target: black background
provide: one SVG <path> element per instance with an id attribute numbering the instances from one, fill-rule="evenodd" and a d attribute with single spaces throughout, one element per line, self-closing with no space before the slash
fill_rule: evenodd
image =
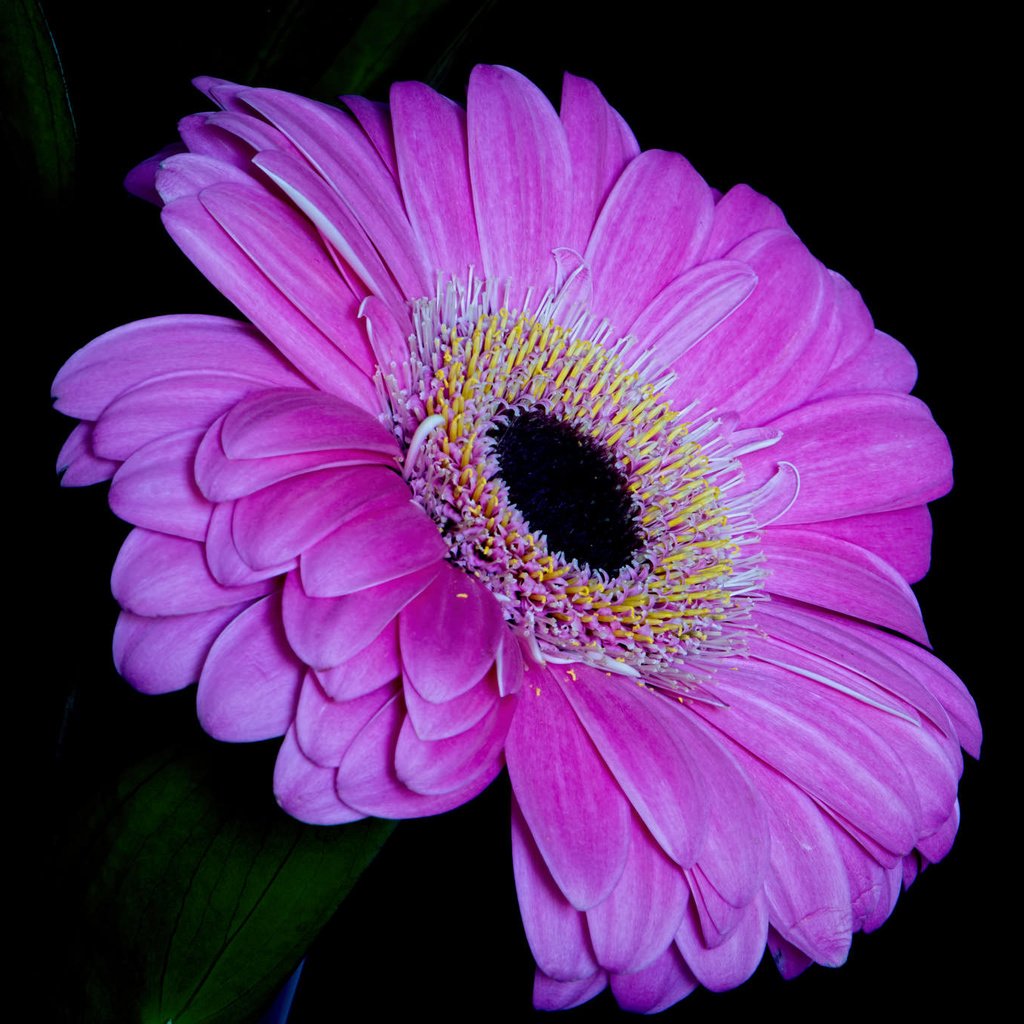
<path id="1" fill-rule="evenodd" d="M 503 63 L 525 72 L 557 102 L 562 69 L 594 79 L 634 129 L 642 147 L 680 150 L 716 188 L 744 181 L 777 201 L 813 253 L 860 289 L 879 327 L 903 341 L 919 361 L 919 394 L 950 438 L 955 460 L 955 491 L 934 505 L 933 572 L 917 588 L 936 652 L 967 681 L 978 701 L 987 738 L 982 761 L 968 763 L 961 789 L 962 828 L 953 852 L 902 896 L 890 921 L 875 935 L 855 937 L 848 965 L 836 971 L 816 967 L 787 984 L 765 963 L 749 984 L 723 996 L 699 991 L 664 1016 L 746 1018 L 753 1013 L 893 1017 L 984 1008 L 1002 979 L 1019 869 L 1002 827 L 1012 717 L 1006 696 L 1018 686 L 1016 602 L 1008 582 L 1016 568 L 1014 501 L 1006 491 L 1017 465 L 999 391 L 1013 373 L 1008 317 L 1013 287 L 999 257 L 1012 190 L 1002 141 L 1009 117 L 993 43 L 1002 32 L 977 20 L 912 24 L 864 13 L 794 16 L 724 8 L 682 9 L 680 25 L 666 23 L 661 5 L 627 4 L 612 18 L 594 18 L 592 5 L 496 2 L 469 26 L 461 5 L 422 35 L 397 66 L 396 77 L 425 79 L 456 36 L 461 41 L 432 85 L 460 100 L 473 63 Z M 208 105 L 187 83 L 194 74 L 246 77 L 267 27 L 285 4 L 180 0 L 172 5 L 46 4 L 75 105 L 80 142 L 76 192 L 55 214 L 38 208 L 28 257 L 32 287 L 13 349 L 29 356 L 29 366 L 9 385 L 25 412 L 10 425 L 12 448 L 29 455 L 14 547 L 31 558 L 24 576 L 39 587 L 23 598 L 33 635 L 19 682 L 32 697 L 31 722 L 43 726 L 28 778 L 48 769 L 57 744 L 56 782 L 31 802 L 51 821 L 103 772 L 176 730 L 196 730 L 190 695 L 143 699 L 117 678 L 110 661 L 109 640 L 116 612 L 106 581 L 125 528 L 108 511 L 100 488 L 61 491 L 50 470 L 69 423 L 47 409 L 46 388 L 64 359 L 93 336 L 132 319 L 173 312 L 231 312 L 164 234 L 154 209 L 120 191 L 124 172 L 174 138 L 175 120 Z M 449 1019 L 531 1019 L 532 964 L 519 922 L 509 856 L 506 783 L 502 781 L 476 802 L 441 818 L 402 824 L 310 957 L 292 1021 L 360 1020 L 376 1006 L 399 1015 L 435 1010 Z M 310 87 L 311 49 L 252 82 L 301 91 Z M 272 749 L 239 752 L 269 795 Z M 565 1020 L 623 1017 L 607 993 Z M 344 10 L 325 28 L 318 46 L 346 28 Z M 61 967 L 43 957 L 41 985 L 51 984 Z M 31 216 L 31 184 L 11 198 Z"/>

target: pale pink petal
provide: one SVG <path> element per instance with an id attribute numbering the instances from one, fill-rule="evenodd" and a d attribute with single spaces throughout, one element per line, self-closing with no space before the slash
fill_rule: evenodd
<path id="1" fill-rule="evenodd" d="M 553 881 L 513 795 L 512 806 L 512 862 L 523 925 L 531 950 L 540 970 L 552 979 L 564 982 L 592 978 L 598 968 L 591 946 L 584 915 L 568 902 Z"/>
<path id="2" fill-rule="evenodd" d="M 585 79 L 566 73 L 563 78 L 560 115 L 566 134 L 572 169 L 572 219 L 568 237 L 568 243 L 581 251 L 587 246 L 594 223 L 612 187 L 625 168 L 641 151 L 625 120 L 606 102 L 597 86 Z"/>
<path id="3" fill-rule="evenodd" d="M 593 273 L 594 293 L 602 314 L 621 330 L 633 322 L 663 288 L 695 264 L 704 247 L 712 218 L 713 199 L 705 182 L 682 156 L 660 151 L 648 151 L 635 158 L 622 173 L 602 209 L 583 256 Z"/>
<path id="4" fill-rule="evenodd" d="M 304 668 L 289 649 L 281 624 L 279 594 L 274 594 L 254 604 L 235 619 L 222 633 L 211 649 L 204 666 L 197 693 L 197 713 L 203 728 L 215 738 L 232 742 L 248 742 L 284 735 L 293 718 Z"/>
<path id="5" fill-rule="evenodd" d="M 393 85 L 390 95 L 391 109 L 395 124 L 395 141 L 399 178 L 408 215 L 430 265 L 445 279 L 452 274 L 464 279 L 469 267 L 481 267 L 481 259 L 469 172 L 465 113 L 459 106 L 420 83 L 404 82 Z"/>
<path id="6" fill-rule="evenodd" d="M 520 307 L 527 287 L 534 287 L 536 297 L 552 283 L 554 267 L 551 251 L 567 242 L 571 215 L 572 173 L 566 133 L 548 99 L 523 76 L 507 68 L 479 65 L 472 71 L 468 91 L 467 112 L 469 165 L 484 276 L 501 285 L 510 278 L 515 288 L 508 304 Z"/>
<path id="7" fill-rule="evenodd" d="M 135 528 L 124 542 L 113 569 L 111 583 L 112 593 L 125 610 L 144 616 L 189 614 L 238 604 L 266 594 L 273 588 L 273 583 L 268 581 L 237 587 L 222 586 L 210 573 L 206 563 L 202 545 L 197 542 Z"/>
<path id="8" fill-rule="evenodd" d="M 853 544 L 807 530 L 774 527 L 763 532 L 761 547 L 769 567 L 764 587 L 768 592 L 840 612 L 897 630 L 923 643 L 928 642 L 917 601 L 908 584 L 892 567 L 870 552 Z"/>
<path id="9" fill-rule="evenodd" d="M 302 660 L 316 669 L 330 669 L 354 658 L 371 646 L 405 606 L 431 582 L 440 568 L 439 561 L 425 568 L 353 594 L 324 599 L 308 596 L 297 575 L 289 576 L 285 583 L 283 602 L 283 621 L 290 643 Z M 348 685 L 342 680 L 345 673 L 328 683 L 332 696 L 357 696 L 356 686 L 362 685 L 363 673 L 358 673 Z"/>
<path id="10" fill-rule="evenodd" d="M 425 700 L 440 703 L 459 696 L 474 687 L 492 665 L 506 628 L 500 606 L 492 593 L 478 582 L 448 563 L 444 563 L 439 573 L 424 592 L 402 610 L 399 625 L 400 647 L 406 682 L 414 687 Z M 453 631 L 460 642 L 452 643 Z"/>
<path id="11" fill-rule="evenodd" d="M 558 887 L 577 909 L 586 910 L 606 899 L 621 876 L 627 855 L 631 812 L 629 803 L 582 727 L 557 682 L 547 671 L 531 665 L 525 674 L 517 711 L 507 739 L 506 756 L 513 790 L 526 822 Z"/>
<path id="12" fill-rule="evenodd" d="M 295 738 L 295 731 L 293 726 L 286 734 L 276 759 L 273 783 L 275 796 L 282 809 L 297 819 L 311 824 L 324 825 L 341 824 L 361 819 L 364 815 L 348 807 L 338 798 L 334 782 L 335 770 L 316 765 L 304 755 Z"/>
<path id="13" fill-rule="evenodd" d="M 142 693 L 163 693 L 181 689 L 198 679 L 210 647 L 223 630 L 243 609 L 245 605 L 234 605 L 194 614 L 152 617 L 138 616 L 126 611 L 120 613 L 114 632 L 113 643 L 114 663 L 120 675 Z"/>
<path id="14" fill-rule="evenodd" d="M 199 491 L 194 481 L 193 464 L 202 433 L 190 431 L 168 436 L 145 445 L 126 460 L 114 476 L 108 498 L 112 511 L 121 518 L 137 526 L 194 540 L 204 540 L 213 507 Z"/>
<path id="15" fill-rule="evenodd" d="M 623 973 L 639 970 L 654 961 L 670 944 L 681 923 L 689 898 L 689 891 L 680 869 L 668 859 L 640 822 L 635 818 L 630 833 L 630 847 L 622 877 L 608 898 L 586 912 L 587 922 L 595 955 L 601 966 L 611 972 Z"/>
<path id="16" fill-rule="evenodd" d="M 639 971 L 629 974 L 619 974 L 611 976 L 611 990 L 621 1008 L 628 1011 L 647 1014 L 658 1013 L 680 1001 L 698 987 L 699 982 L 689 969 L 675 946 L 670 946 L 656 961 Z"/>

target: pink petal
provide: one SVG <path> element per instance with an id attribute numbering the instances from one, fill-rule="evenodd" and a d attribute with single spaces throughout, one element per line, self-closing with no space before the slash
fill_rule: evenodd
<path id="1" fill-rule="evenodd" d="M 768 931 L 767 945 L 773 961 L 782 977 L 786 980 L 791 980 L 805 971 L 814 961 L 802 951 L 781 937 L 771 926 Z"/>
<path id="2" fill-rule="evenodd" d="M 837 539 L 848 541 L 872 552 L 892 566 L 910 583 L 918 582 L 929 570 L 932 533 L 931 518 L 927 506 L 922 506 L 806 524 L 806 528 Z"/>
<path id="3" fill-rule="evenodd" d="M 334 783 L 335 771 L 321 767 L 307 758 L 299 748 L 293 726 L 287 732 L 280 748 L 275 766 L 273 785 L 276 798 L 283 810 L 299 820 L 312 824 L 335 825 L 361 819 L 364 815 L 346 806 L 337 796 Z"/>
<path id="4" fill-rule="evenodd" d="M 499 699 L 495 673 L 492 668 L 473 688 L 458 696 L 440 703 L 428 701 L 411 685 L 404 686 L 403 692 L 409 719 L 418 737 L 422 740 L 440 740 L 458 735 L 473 727 L 492 709 Z"/>
<path id="5" fill-rule="evenodd" d="M 497 283 L 511 279 L 515 288 L 508 305 L 520 308 L 527 286 L 542 291 L 551 283 L 554 266 L 550 252 L 567 241 L 571 215 L 572 174 L 565 130 L 546 97 L 523 76 L 507 68 L 479 65 L 472 71 L 468 91 L 467 111 L 469 164 L 484 276 Z"/>
<path id="6" fill-rule="evenodd" d="M 125 461 L 113 478 L 108 498 L 112 511 L 122 519 L 148 529 L 194 540 L 204 540 L 213 506 L 199 492 L 194 480 L 193 465 L 201 434 L 197 432 L 186 432 L 181 434 L 173 434 L 145 445 Z"/>
<path id="7" fill-rule="evenodd" d="M 481 260 L 469 173 L 465 112 L 456 104 L 421 83 L 406 82 L 393 85 L 390 93 L 391 109 L 395 124 L 395 141 L 399 175 L 406 208 L 429 264 L 446 279 L 450 273 L 463 280 L 470 266 L 481 267 Z"/>
<path id="8" fill-rule="evenodd" d="M 337 597 L 365 590 L 433 566 L 448 553 L 436 525 L 412 499 L 399 502 L 381 502 L 362 507 L 343 525 L 304 553 L 299 561 L 303 587 L 308 595 L 315 597 Z"/>
<path id="9" fill-rule="evenodd" d="M 262 331 L 311 382 L 326 391 L 344 394 L 369 410 L 376 407 L 376 398 L 370 379 L 287 299 L 215 220 L 198 197 L 182 197 L 163 208 L 162 217 L 166 229 L 181 249 L 205 276 Z"/>
<path id="10" fill-rule="evenodd" d="M 320 766 L 334 768 L 339 764 L 355 737 L 370 720 L 396 694 L 396 686 L 386 684 L 371 692 L 351 700 L 337 701 L 330 698 L 321 687 L 313 673 L 308 673 L 303 681 L 295 714 L 294 735 L 304 755 Z M 333 791 L 334 782 L 332 773 L 331 786 Z"/>
<path id="11" fill-rule="evenodd" d="M 708 802 L 701 765 L 694 761 L 686 743 L 687 722 L 673 722 L 678 728 L 674 733 L 651 706 L 662 698 L 618 677 L 581 665 L 556 673 L 570 705 L 620 787 L 661 846 L 680 866 L 692 866 L 705 843 L 708 820 Z"/>
<path id="12" fill-rule="evenodd" d="M 208 526 L 205 545 L 206 561 L 210 572 L 217 582 L 227 587 L 239 587 L 271 579 L 289 572 L 296 567 L 296 560 L 292 559 L 280 564 L 254 568 L 243 560 L 235 544 L 233 530 L 235 503 L 228 502 L 215 505 Z"/>
<path id="13" fill-rule="evenodd" d="M 426 590 L 402 610 L 399 625 L 400 645 L 406 683 L 412 685 L 425 700 L 442 703 L 470 691 L 491 667 L 506 628 L 500 606 L 491 591 L 447 562 Z"/>
<path id="14" fill-rule="evenodd" d="M 303 387 L 303 380 L 251 325 L 217 317 L 193 315 L 173 315 L 130 323 L 102 335 L 72 356 L 57 375 L 53 386 L 57 409 L 69 415 L 94 421 L 109 403 L 119 395 L 155 377 L 184 372 L 235 373 L 243 366 L 246 378 L 264 381 L 268 387 Z"/>
<path id="15" fill-rule="evenodd" d="M 387 104 L 371 101 L 359 96 L 347 95 L 340 97 L 358 122 L 393 178 L 397 180 L 398 176 L 394 133 L 392 128 L 393 102 L 390 110 Z"/>
<path id="16" fill-rule="evenodd" d="M 723 942 L 711 949 L 706 945 L 701 934 L 697 912 L 694 906 L 684 915 L 676 937 L 677 946 L 692 973 L 702 985 L 712 991 L 721 992 L 738 986 L 753 974 L 764 955 L 769 917 L 768 902 L 761 894 L 746 907 L 740 922 Z"/>
<path id="17" fill-rule="evenodd" d="M 280 595 L 274 594 L 250 606 L 229 625 L 214 644 L 204 666 L 197 693 L 197 713 L 204 730 L 215 738 L 231 742 L 248 742 L 283 735 L 292 721 L 304 667 L 295 658 L 287 644 L 281 624 Z"/>
<path id="18" fill-rule="evenodd" d="M 144 616 L 181 615 L 239 604 L 264 595 L 272 589 L 274 583 L 267 581 L 240 587 L 224 587 L 216 581 L 207 568 L 202 545 L 196 542 L 136 528 L 129 535 L 123 545 L 113 568 L 111 586 L 115 597 L 125 610 Z"/>
<path id="19" fill-rule="evenodd" d="M 397 455 L 397 443 L 373 414 L 335 395 L 297 390 L 265 391 L 237 404 L 221 427 L 221 442 L 225 453 L 232 459 L 252 459 L 340 449 L 349 449 Z"/>
<path id="20" fill-rule="evenodd" d="M 689 995 L 699 984 L 674 946 L 670 946 L 658 959 L 646 967 L 634 973 L 612 975 L 611 988 L 617 1002 L 622 1009 L 632 1012 L 650 1014 L 661 1012 Z"/>
<path id="21" fill-rule="evenodd" d="M 233 521 L 233 536 L 240 555 L 249 564 L 256 568 L 283 563 L 297 556 L 350 519 L 365 505 L 379 503 L 384 496 L 395 502 L 409 499 L 409 487 L 396 473 L 382 467 L 367 466 L 326 469 L 303 474 L 280 482 L 237 501 Z"/>
<path id="22" fill-rule="evenodd" d="M 512 861 L 523 926 L 533 955 L 541 971 L 552 979 L 564 982 L 592 978 L 598 969 L 592 950 L 583 914 L 570 905 L 552 879 L 513 795 L 512 806 Z"/>
<path id="23" fill-rule="evenodd" d="M 204 430 L 248 394 L 264 391 L 264 383 L 240 375 L 202 372 L 173 374 L 149 380 L 122 394 L 108 405 L 97 422 L 92 437 L 95 453 L 106 458 L 124 460 L 150 442 L 188 430 Z"/>
<path id="24" fill-rule="evenodd" d="M 597 87 L 588 80 L 566 73 L 563 79 L 560 116 L 565 129 L 572 169 L 572 224 L 568 236 L 569 243 L 581 251 L 585 248 L 598 215 L 614 184 L 625 168 L 641 151 L 626 122 L 606 101 Z"/>
<path id="25" fill-rule="evenodd" d="M 547 976 L 538 969 L 535 973 L 533 992 L 533 1004 L 536 1009 L 544 1011 L 552 1011 L 570 1009 L 588 1001 L 602 992 L 607 984 L 607 977 L 602 970 L 590 977 L 574 981 L 559 981 Z"/>
<path id="26" fill-rule="evenodd" d="M 801 481 L 800 498 L 779 522 L 795 525 L 922 505 L 947 492 L 951 484 L 951 462 L 948 444 L 924 404 L 911 397 L 886 394 L 867 394 L 824 399 L 775 419 L 769 426 L 782 432 L 782 439 L 772 447 L 752 453 L 742 460 L 747 486 L 754 487 L 768 479 L 778 462 L 789 461 L 799 470 Z"/>
<path id="27" fill-rule="evenodd" d="M 748 239 L 726 254 L 729 259 L 747 263 L 758 277 L 757 287 L 740 308 L 702 338 L 676 367 L 680 377 L 667 394 L 684 403 L 698 396 L 706 406 L 743 413 L 746 422 L 754 424 L 800 404 L 813 389 L 830 364 L 837 340 L 830 328 L 831 290 L 826 271 L 791 232 L 770 229 Z M 789 458 L 797 467 L 803 473 L 799 460 Z"/>
<path id="28" fill-rule="evenodd" d="M 57 459 L 57 471 L 62 472 L 61 487 L 87 486 L 110 479 L 115 473 L 119 465 L 117 460 L 102 459 L 94 454 L 92 447 L 92 436 L 94 427 L 92 423 L 83 422 L 76 425 L 62 447 Z"/>
<path id="29" fill-rule="evenodd" d="M 853 544 L 807 530 L 774 527 L 763 532 L 761 548 L 765 555 L 768 574 L 765 581 L 765 588 L 768 592 L 823 607 L 897 630 L 924 643 L 928 642 L 917 601 L 908 584 L 894 569 L 870 552 Z"/>
<path id="30" fill-rule="evenodd" d="M 317 671 L 317 676 L 327 695 L 333 699 L 341 701 L 350 700 L 364 695 L 399 677 L 401 670 L 398 646 L 397 619 L 393 619 L 367 646 L 352 657 L 329 669 Z M 286 581 L 284 599 L 286 608 L 291 590 L 291 583 Z"/>
<path id="31" fill-rule="evenodd" d="M 380 817 L 400 819 L 438 814 L 462 804 L 478 794 L 491 779 L 484 775 L 466 787 L 451 793 L 426 796 L 415 793 L 403 785 L 396 775 L 393 760 L 395 747 L 404 717 L 401 695 L 391 699 L 361 731 L 346 751 L 337 773 L 338 795 L 344 802 L 365 813 Z"/>
<path id="32" fill-rule="evenodd" d="M 417 734 L 408 716 L 400 731 L 395 751 L 395 768 L 397 776 L 408 788 L 423 794 L 443 794 L 458 791 L 483 778 L 489 782 L 497 775 L 503 764 L 502 749 L 517 699 L 496 700 L 490 711 L 481 721 L 458 735 L 439 740 L 423 740 Z"/>
<path id="33" fill-rule="evenodd" d="M 860 391 L 890 391 L 907 394 L 913 387 L 917 377 L 916 363 L 904 346 L 886 334 L 876 331 L 870 343 L 862 348 L 854 357 L 826 375 L 815 392 L 815 399 Z"/>
<path id="34" fill-rule="evenodd" d="M 197 681 L 210 647 L 226 626 L 237 616 L 244 606 L 234 605 L 197 614 L 153 617 L 138 616 L 126 611 L 120 613 L 114 632 L 113 643 L 114 662 L 119 673 L 140 692 L 154 694 L 178 690 Z"/>
<path id="35" fill-rule="evenodd" d="M 760 232 L 771 229 L 788 229 L 788 225 L 782 212 L 777 205 L 745 185 L 736 185 L 717 201 L 714 210 L 714 219 L 705 254 L 705 260 L 719 259 L 743 241 Z"/>
<path id="36" fill-rule="evenodd" d="M 602 209 L 584 255 L 593 272 L 594 289 L 602 314 L 622 331 L 674 279 L 695 264 L 705 245 L 712 218 L 713 203 L 708 186 L 685 159 L 677 154 L 653 150 L 642 153 L 628 165 L 616 183 Z"/>
<path id="37" fill-rule="evenodd" d="M 530 664 L 525 676 L 518 707 L 506 744 L 506 756 L 513 790 L 526 822 L 558 886 L 575 908 L 584 910 L 597 905 L 609 895 L 622 874 L 629 846 L 630 805 L 579 722 L 557 681 L 546 670 Z"/>
<path id="38" fill-rule="evenodd" d="M 283 602 L 284 625 L 292 647 L 304 662 L 318 669 L 328 669 L 353 659 L 371 646 L 404 607 L 431 582 L 441 566 L 438 562 L 423 569 L 350 595 L 325 599 L 311 597 L 306 593 L 297 576 L 289 576 L 285 583 Z M 344 683 L 342 675 L 330 677 L 331 696 L 355 696 L 358 692 L 352 688 L 362 682 Z M 354 680 L 361 680 L 365 677 L 359 672 Z"/>
<path id="39" fill-rule="evenodd" d="M 652 351 L 651 367 L 668 370 L 696 343 L 743 304 L 756 286 L 757 276 L 750 267 L 738 261 L 722 260 L 703 264 L 687 271 L 667 284 L 640 313 L 627 332 L 640 338 L 645 348 Z"/>
<path id="40" fill-rule="evenodd" d="M 228 182 L 250 186 L 254 183 L 251 174 L 232 163 L 216 157 L 190 152 L 169 157 L 161 162 L 155 178 L 155 186 L 160 200 L 165 204 L 185 196 L 193 196 L 211 185 Z"/>
<path id="41" fill-rule="evenodd" d="M 607 899 L 587 911 L 587 921 L 595 955 L 601 966 L 609 971 L 622 973 L 638 970 L 650 964 L 668 948 L 683 918 L 689 898 L 689 891 L 679 868 L 668 859 L 640 822 L 634 819 L 630 834 L 630 849 L 622 876 Z"/>

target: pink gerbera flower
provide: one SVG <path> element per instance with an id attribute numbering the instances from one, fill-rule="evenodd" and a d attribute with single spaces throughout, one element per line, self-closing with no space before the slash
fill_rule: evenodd
<path id="1" fill-rule="evenodd" d="M 844 961 L 853 931 L 878 927 L 920 867 L 945 855 L 956 833 L 960 747 L 977 754 L 981 732 L 964 686 L 918 643 L 928 642 L 910 585 L 927 571 L 931 529 L 926 504 L 950 488 L 950 452 L 926 408 L 908 394 L 916 372 L 904 347 L 875 328 L 856 291 L 812 257 L 771 202 L 742 185 L 719 196 L 679 154 L 640 150 L 628 128 L 591 83 L 567 75 L 559 113 L 531 83 L 507 68 L 477 67 L 464 110 L 419 83 L 396 84 L 388 108 L 352 97 L 348 113 L 294 95 L 204 79 L 196 83 L 220 109 L 181 122 L 182 147 L 133 171 L 129 186 L 159 200 L 172 238 L 250 322 L 179 315 L 128 324 L 71 357 L 54 383 L 58 409 L 80 420 L 59 459 L 68 485 L 111 479 L 110 507 L 134 526 L 114 567 L 116 665 L 137 689 L 157 694 L 198 682 L 198 716 L 210 735 L 233 742 L 282 736 L 274 789 L 286 811 L 314 824 L 437 814 L 473 798 L 507 765 L 513 790 L 513 863 L 525 930 L 537 962 L 536 1005 L 567 1008 L 610 986 L 625 1009 L 658 1011 L 700 985 L 725 990 L 745 980 L 769 946 L 783 974 Z"/>

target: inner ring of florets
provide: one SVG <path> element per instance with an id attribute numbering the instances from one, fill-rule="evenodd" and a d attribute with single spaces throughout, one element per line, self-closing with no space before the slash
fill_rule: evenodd
<path id="1" fill-rule="evenodd" d="M 692 655 L 714 656 L 731 650 L 729 623 L 745 613 L 761 576 L 744 554 L 754 526 L 738 501 L 729 506 L 727 496 L 743 478 L 718 421 L 675 408 L 663 395 L 673 376 L 646 374 L 631 336 L 609 343 L 608 328 L 579 315 L 568 328 L 557 323 L 554 303 L 546 298 L 534 312 L 511 311 L 492 300 L 484 284 L 469 290 L 451 284 L 434 299 L 417 300 L 404 388 L 393 373 L 379 377 L 406 457 L 406 475 L 415 498 L 437 523 L 450 548 L 450 559 L 489 588 L 501 602 L 507 619 L 543 661 L 587 661 L 613 671 L 677 683 L 690 678 L 684 663 Z M 574 451 L 591 494 L 557 487 L 557 474 L 529 467 L 532 459 L 562 461 Z M 596 508 L 615 537 L 602 539 L 594 523 L 578 530 L 566 517 L 591 515 Z"/>

